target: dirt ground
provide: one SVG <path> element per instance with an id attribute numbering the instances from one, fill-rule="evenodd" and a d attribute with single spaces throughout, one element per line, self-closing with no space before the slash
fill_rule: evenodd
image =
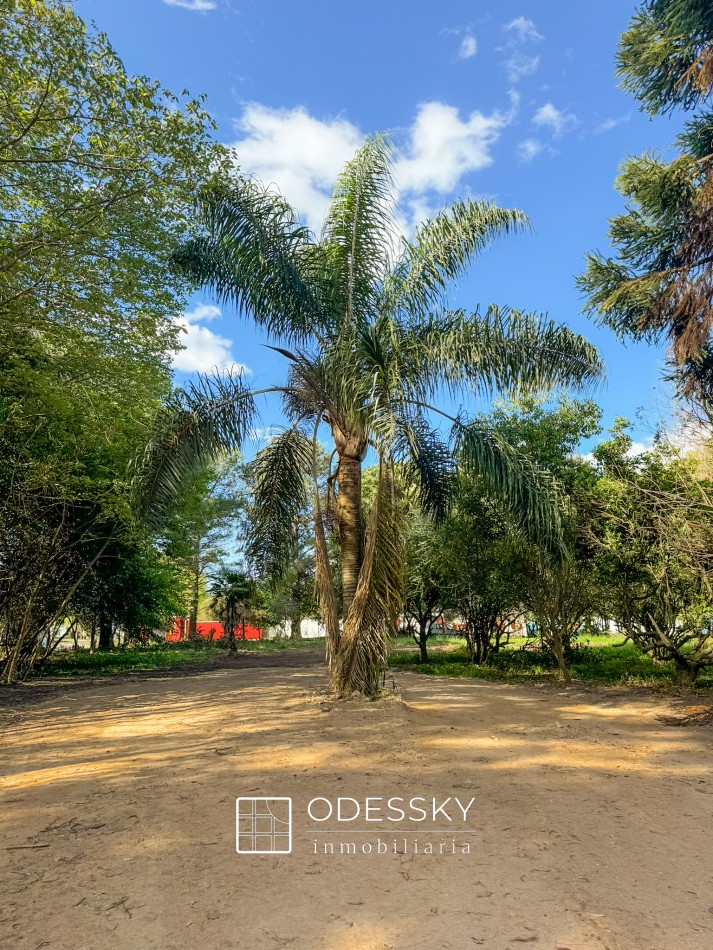
<path id="1" fill-rule="evenodd" d="M 654 696 L 503 685 L 398 674 L 399 696 L 376 702 L 325 700 L 319 656 L 284 652 L 278 659 L 238 661 L 235 668 L 28 688 L 2 715 L 2 840 L 0 844 L 0 947 L 16 950 L 277 950 L 345 950 L 530 947 L 551 950 L 707 950 L 713 946 L 712 725 L 677 728 L 656 718 L 676 711 Z M 368 796 L 475 797 L 471 854 L 317 854 L 305 814 L 309 799 Z M 290 796 L 293 800 L 293 849 L 290 855 L 244 855 L 235 852 L 235 797 Z"/>

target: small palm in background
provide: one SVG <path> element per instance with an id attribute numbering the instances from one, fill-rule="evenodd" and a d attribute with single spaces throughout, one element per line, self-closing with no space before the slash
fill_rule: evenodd
<path id="1" fill-rule="evenodd" d="M 224 568 L 214 578 L 210 587 L 210 608 L 222 625 L 228 639 L 231 652 L 236 652 L 236 629 L 239 629 L 241 639 L 245 640 L 245 626 L 259 622 L 260 608 L 259 590 L 255 582 L 244 573 Z"/>

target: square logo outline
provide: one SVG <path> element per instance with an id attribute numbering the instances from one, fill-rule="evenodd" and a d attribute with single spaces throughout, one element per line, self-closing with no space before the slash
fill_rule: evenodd
<path id="1" fill-rule="evenodd" d="M 236 798 L 236 850 L 237 854 L 278 855 L 292 854 L 292 797 L 266 796 L 241 796 Z M 285 823 L 270 813 L 269 805 L 265 805 L 267 812 L 256 813 L 256 803 L 269 803 L 272 802 L 287 802 L 288 809 L 287 826 L 287 831 L 276 827 L 275 822 Z M 271 849 L 257 848 L 257 840 L 256 821 L 257 817 L 263 818 L 267 817 L 272 819 L 271 823 L 270 842 L 273 846 Z M 252 830 L 248 832 L 240 828 L 240 821 L 247 818 L 252 818 Z M 287 838 L 287 849 L 275 849 L 275 837 L 282 839 Z M 241 812 L 240 802 L 250 803 L 250 813 Z M 241 847 L 241 840 L 250 839 L 252 848 Z M 260 832 L 259 837 L 264 838 L 266 833 Z"/>

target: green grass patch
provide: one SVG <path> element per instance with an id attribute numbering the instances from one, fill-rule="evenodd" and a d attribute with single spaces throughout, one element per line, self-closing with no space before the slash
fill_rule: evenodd
<path id="1" fill-rule="evenodd" d="M 465 646 L 450 643 L 445 646 L 429 641 L 429 662 L 423 665 L 419 662 L 417 649 L 392 653 L 389 660 L 391 668 L 412 670 L 426 675 L 474 678 L 493 681 L 511 682 L 560 680 L 560 675 L 555 660 L 548 652 L 532 649 L 522 650 L 512 643 L 498 654 L 492 655 L 487 664 L 477 666 L 469 662 Z M 676 686 L 675 668 L 672 663 L 656 663 L 649 657 L 641 653 L 630 643 L 620 647 L 614 646 L 615 639 L 609 636 L 588 638 L 589 644 L 579 644 L 569 665 L 574 681 L 655 687 Z M 713 668 L 700 672 L 696 688 L 713 688 Z"/>
<path id="2" fill-rule="evenodd" d="M 66 650 L 55 653 L 34 675 L 40 677 L 110 676 L 133 671 L 180 667 L 187 664 L 208 664 L 228 653 L 227 643 L 202 641 L 195 645 L 183 641 L 144 647 L 121 649 L 91 653 L 87 650 Z M 247 652 L 268 653 L 291 649 L 317 648 L 324 651 L 324 637 L 297 641 L 285 640 L 249 640 L 236 642 L 238 653 Z"/>
<path id="3" fill-rule="evenodd" d="M 86 650 L 56 652 L 34 675 L 39 677 L 106 676 L 137 670 L 146 670 L 177 667 L 187 664 L 208 663 L 221 651 L 210 647 L 186 648 L 181 645 L 174 646 L 143 647 L 91 653 Z"/>
<path id="4" fill-rule="evenodd" d="M 290 639 L 277 638 L 270 640 L 262 640 L 238 641 L 238 651 L 242 650 L 254 652 L 272 652 L 284 650 L 318 649 L 324 652 L 325 646 L 325 638 L 321 637 L 307 638 L 294 641 Z"/>

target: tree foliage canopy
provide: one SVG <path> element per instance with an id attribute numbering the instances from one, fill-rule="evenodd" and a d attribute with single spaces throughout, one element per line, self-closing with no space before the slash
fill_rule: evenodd
<path id="1" fill-rule="evenodd" d="M 152 430 L 157 411 L 170 391 L 169 359 L 179 344 L 176 321 L 185 301 L 186 280 L 169 274 L 170 254 L 190 227 L 194 190 L 221 172 L 224 152 L 211 141 L 213 125 L 199 100 L 171 95 L 152 79 L 129 76 L 104 35 L 89 30 L 68 4 L 53 0 L 0 0 L 0 364 L 0 450 L 4 459 L 0 479 L 0 661 L 9 680 L 31 667 L 42 632 L 64 616 L 93 572 L 112 572 L 113 554 L 120 548 L 137 569 L 149 559 L 134 514 L 127 467 Z"/>
<path id="2" fill-rule="evenodd" d="M 613 254 L 590 253 L 579 285 L 586 298 L 586 309 L 623 338 L 668 340 L 677 375 L 685 392 L 709 398 L 711 377 L 700 368 L 710 360 L 710 340 L 713 327 L 713 117 L 709 104 L 713 83 L 713 7 L 709 0 L 648 0 L 639 9 L 619 42 L 618 67 L 623 86 L 635 95 L 651 116 L 681 109 L 694 112 L 677 144 L 680 154 L 670 162 L 650 152 L 625 161 L 616 184 L 626 201 L 625 212 L 611 219 L 609 233 Z"/>

